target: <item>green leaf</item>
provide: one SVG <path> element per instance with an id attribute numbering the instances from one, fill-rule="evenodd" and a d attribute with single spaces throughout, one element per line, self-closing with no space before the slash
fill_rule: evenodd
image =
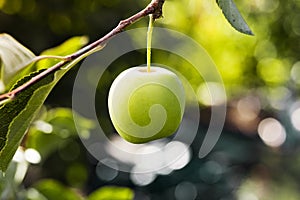
<path id="1" fill-rule="evenodd" d="M 108 200 L 112 199 L 125 200 L 132 200 L 134 197 L 134 193 L 130 188 L 120 187 L 106 186 L 108 187 L 103 187 L 97 190 L 91 194 L 89 195 L 88 200 Z"/>
<path id="2" fill-rule="evenodd" d="M 54 48 L 48 49 L 42 52 L 41 55 L 56 55 L 65 56 L 69 54 L 71 53 L 69 52 L 74 52 L 79 49 L 88 42 L 88 38 L 87 37 L 77 36 L 79 37 L 75 37 L 71 38 L 63 43 L 63 44 L 59 46 Z M 57 60 L 53 59 L 43 59 L 37 63 L 37 69 L 42 69 L 47 68 L 50 66 L 52 66 L 58 62 Z"/>
<path id="3" fill-rule="evenodd" d="M 78 194 L 74 191 L 58 182 L 54 180 L 48 179 L 44 180 L 43 180 L 37 183 L 34 187 L 36 189 L 48 200 L 60 200 L 58 199 L 65 200 L 83 200 L 83 198 Z"/>
<path id="4" fill-rule="evenodd" d="M 42 79 L 36 82 L 32 85 L 17 95 L 13 100 L 8 102 L 0 107 L 0 170 L 5 171 L 27 130 L 36 115 L 43 104 L 48 95 L 56 84 L 71 67 L 75 65 L 81 60 L 85 57 L 94 52 L 91 51 L 83 55 L 66 65 L 67 67 L 63 69 L 59 70 L 54 73 L 49 74 Z M 21 79 L 14 87 L 15 88 L 23 84 L 44 70 L 39 70 L 41 71 L 35 72 L 28 76 Z M 79 36 L 76 41 L 73 41 L 75 46 L 83 46 L 84 44 Z M 51 67 L 49 66 L 43 66 L 46 67 Z"/>
<path id="5" fill-rule="evenodd" d="M 52 82 L 54 78 L 53 74 L 50 76 L 48 76 L 44 79 L 38 82 L 29 88 L 25 90 L 20 94 L 14 100 L 7 103 L 0 107 L 0 123 L 1 121 L 0 130 L 0 170 L 5 171 L 7 167 L 19 145 L 33 117 L 38 111 L 42 104 L 44 99 L 47 97 L 48 93 L 43 90 L 42 86 L 46 86 Z M 40 71 L 23 78 L 17 85 L 20 85 L 26 82 L 41 72 Z"/>
<path id="6" fill-rule="evenodd" d="M 8 88 L 7 87 L 12 85 L 16 78 L 15 79 L 16 75 L 19 79 L 19 73 L 30 64 L 30 63 L 36 56 L 29 50 L 17 41 L 14 38 L 7 34 L 0 34 L 0 93 L 4 91 Z"/>
<path id="7" fill-rule="evenodd" d="M 233 0 L 216 0 L 218 5 L 221 9 L 225 17 L 228 21 L 234 28 L 242 33 L 248 34 L 249 35 L 253 35 L 252 31 L 251 30 L 244 19 L 243 18 L 240 13 Z"/>

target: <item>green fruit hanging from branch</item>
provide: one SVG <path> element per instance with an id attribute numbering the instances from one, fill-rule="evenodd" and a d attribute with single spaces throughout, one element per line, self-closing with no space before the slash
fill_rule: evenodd
<path id="1" fill-rule="evenodd" d="M 128 141 L 134 143 L 143 143 L 169 136 L 176 132 L 181 122 L 183 116 L 185 104 L 185 95 L 183 86 L 180 80 L 175 73 L 163 68 L 152 66 L 151 68 L 151 43 L 153 24 L 153 17 L 151 14 L 147 36 L 147 67 L 134 67 L 124 71 L 114 81 L 109 92 L 108 103 L 110 117 L 115 128 L 120 135 L 121 136 Z"/>

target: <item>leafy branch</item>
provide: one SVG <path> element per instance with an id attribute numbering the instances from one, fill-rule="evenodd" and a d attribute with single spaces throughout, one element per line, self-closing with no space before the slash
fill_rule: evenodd
<path id="1" fill-rule="evenodd" d="M 55 72 L 74 60 L 90 51 L 96 51 L 102 48 L 108 40 L 117 34 L 121 32 L 128 26 L 142 18 L 151 14 L 152 14 L 154 20 L 162 16 L 162 7 L 165 0 L 152 0 L 151 3 L 142 10 L 134 15 L 124 20 L 120 21 L 118 25 L 112 30 L 103 37 L 72 54 L 67 56 L 62 57 L 58 56 L 39 56 L 31 60 L 31 63 L 47 58 L 52 58 L 61 60 L 61 61 L 44 71 L 33 77 L 27 82 L 14 89 L 7 93 L 0 95 L 0 106 L 2 102 L 6 102 L 13 99 L 20 93 L 37 82 L 50 74 Z"/>
<path id="2" fill-rule="evenodd" d="M 0 95 L 0 170 L 4 172 L 7 168 L 29 127 L 52 89 L 65 74 L 71 68 L 84 58 L 104 47 L 111 38 L 121 32 L 127 27 L 140 19 L 149 15 L 154 21 L 162 16 L 162 8 L 165 0 L 152 0 L 144 9 L 124 20 L 120 21 L 118 25 L 108 33 L 96 41 L 84 47 L 87 42 L 86 37 L 75 37 L 70 39 L 55 49 L 48 50 L 46 55 L 36 56 L 29 50 L 8 35 L 4 34 L 0 34 L 0 92 L 9 91 Z M 217 0 L 217 2 L 227 20 L 230 22 L 233 27 L 242 32 L 248 34 L 252 33 L 248 26 L 239 13 L 233 1 L 234 0 Z M 30 68 L 33 66 L 37 68 Z"/>

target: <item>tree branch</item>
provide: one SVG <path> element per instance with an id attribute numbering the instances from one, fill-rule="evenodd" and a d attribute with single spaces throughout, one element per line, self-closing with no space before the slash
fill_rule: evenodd
<path id="1" fill-rule="evenodd" d="M 23 91 L 29 87 L 50 74 L 55 72 L 60 69 L 67 64 L 84 54 L 92 50 L 105 45 L 108 41 L 110 39 L 117 34 L 123 31 L 127 27 L 142 18 L 151 14 L 153 14 L 153 18 L 156 19 L 160 18 L 162 15 L 162 7 L 165 1 L 166 0 L 152 0 L 144 9 L 130 17 L 124 20 L 120 21 L 118 25 L 112 30 L 104 36 L 98 40 L 90 44 L 76 52 L 70 55 L 63 57 L 63 60 L 59 62 L 55 65 L 47 69 L 30 80 L 24 84 L 9 92 L 4 94 L 0 95 L 0 102 L 2 102 L 10 99 L 14 99 L 17 95 L 19 93 Z"/>

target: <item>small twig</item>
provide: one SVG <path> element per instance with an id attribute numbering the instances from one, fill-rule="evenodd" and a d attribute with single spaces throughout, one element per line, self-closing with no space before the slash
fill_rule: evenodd
<path id="1" fill-rule="evenodd" d="M 68 59 L 64 56 L 49 55 L 39 55 L 41 56 L 37 56 L 30 62 L 32 63 L 40 61 L 40 60 L 49 59 L 63 60 L 67 60 Z"/>
<path id="2" fill-rule="evenodd" d="M 53 66 L 47 69 L 41 73 L 34 77 L 24 84 L 9 92 L 4 94 L 0 95 L 0 103 L 8 99 L 14 99 L 18 94 L 37 82 L 50 74 L 55 72 L 60 69 L 65 65 L 69 63 L 84 54 L 92 50 L 104 45 L 110 39 L 117 34 L 123 31 L 127 27 L 142 18 L 151 14 L 152 14 L 154 20 L 162 16 L 162 7 L 165 1 L 166 0 L 152 0 L 148 6 L 142 10 L 134 15 L 124 20 L 120 21 L 118 25 L 112 30 L 104 36 L 98 40 L 90 44 L 76 52 L 70 55 L 63 57 L 55 57 L 62 60 Z"/>

